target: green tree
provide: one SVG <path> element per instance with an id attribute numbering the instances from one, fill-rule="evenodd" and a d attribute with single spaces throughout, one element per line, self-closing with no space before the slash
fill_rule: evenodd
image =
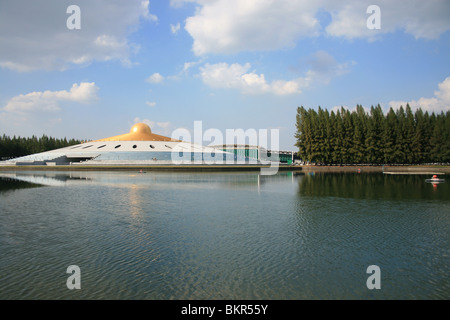
<path id="1" fill-rule="evenodd" d="M 405 163 L 406 159 L 406 155 L 405 148 L 406 142 L 405 133 L 406 115 L 403 106 L 400 106 L 396 113 L 397 121 L 397 125 L 395 126 L 395 130 L 396 138 L 394 146 L 394 163 Z"/>
<path id="2" fill-rule="evenodd" d="M 342 143 L 344 133 L 342 117 L 341 116 L 341 111 L 337 110 L 334 123 L 334 135 L 331 141 L 332 141 L 333 150 L 332 155 L 332 161 L 336 164 L 343 164 L 342 149 L 341 141 Z"/>
<path id="3" fill-rule="evenodd" d="M 296 124 L 297 130 L 295 137 L 297 141 L 295 145 L 299 148 L 298 155 L 302 160 L 306 161 L 310 161 L 311 143 L 312 143 L 311 138 L 311 134 L 310 130 L 311 126 L 308 111 L 302 106 L 297 108 Z"/>
<path id="4" fill-rule="evenodd" d="M 298 108 L 296 121 L 297 131 L 295 135 L 300 157 L 306 161 L 329 164 L 345 164 L 356 163 L 379 164 L 384 163 L 388 164 L 423 163 L 435 162 L 444 163 L 450 162 L 450 112 L 437 114 L 424 112 L 419 108 L 413 113 L 408 103 L 405 108 L 401 107 L 395 111 L 391 107 L 385 116 L 379 103 L 376 107 L 372 106 L 368 114 L 361 105 L 356 105 L 356 110 L 352 112 L 342 107 L 335 112 L 319 107 L 317 112 L 312 109 L 306 110 L 303 106 Z M 17 148 L 15 136 L 11 144 L 11 148 Z"/>
<path id="5" fill-rule="evenodd" d="M 381 138 L 384 122 L 384 116 L 380 105 L 377 105 L 377 107 L 371 106 L 370 115 L 367 128 L 367 133 L 365 143 L 367 152 L 366 155 L 366 159 L 367 163 L 372 164 L 378 164 L 382 163 L 384 158 L 383 153 L 383 144 Z"/>
<path id="6" fill-rule="evenodd" d="M 414 115 L 409 104 L 407 104 L 405 110 L 406 114 L 406 118 L 404 132 L 405 145 L 404 148 L 406 155 L 406 162 L 410 164 L 412 164 L 416 162 L 415 157 L 412 146 L 415 133 L 415 124 Z"/>
<path id="7" fill-rule="evenodd" d="M 357 105 L 356 111 L 351 114 L 352 117 L 353 131 L 352 147 L 350 151 L 352 155 L 353 159 L 353 163 L 364 163 L 365 151 L 365 143 L 366 127 L 365 129 L 366 121 L 366 113 L 364 109 L 361 105 Z"/>
<path id="8" fill-rule="evenodd" d="M 12 138 L 4 134 L 0 138 L 0 159 L 5 159 L 18 157 L 64 147 L 71 145 L 82 143 L 78 140 L 72 139 L 68 142 L 66 138 L 62 139 L 50 138 L 45 135 L 38 139 L 35 135 L 29 138 L 12 136 Z"/>
<path id="9" fill-rule="evenodd" d="M 327 163 L 332 164 L 336 163 L 334 159 L 334 155 L 336 146 L 335 137 L 336 117 L 334 111 L 331 111 L 328 118 L 327 135 Z"/>
<path id="10" fill-rule="evenodd" d="M 424 149 L 424 145 L 426 144 L 425 139 L 425 119 L 423 111 L 420 108 L 415 111 L 414 117 L 415 123 L 415 129 L 414 134 L 412 138 L 411 148 L 414 156 L 414 163 L 421 163 L 425 160 Z"/>
<path id="11" fill-rule="evenodd" d="M 386 119 L 384 126 L 383 134 L 382 139 L 384 143 L 383 154 L 384 163 L 391 164 L 396 162 L 396 158 L 397 131 L 396 129 L 398 126 L 397 116 L 393 109 L 394 108 L 390 108 L 387 114 Z"/>

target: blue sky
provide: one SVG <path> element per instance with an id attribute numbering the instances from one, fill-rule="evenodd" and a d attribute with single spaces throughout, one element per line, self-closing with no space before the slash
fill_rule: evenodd
<path id="1" fill-rule="evenodd" d="M 226 129 L 279 129 L 279 147 L 284 150 L 296 150 L 294 146 L 296 108 L 301 105 L 310 108 L 322 107 L 331 110 L 343 106 L 351 110 L 359 103 L 367 108 L 378 103 L 386 110 L 410 103 L 411 107 L 437 112 L 450 111 L 450 2 L 445 0 L 417 1 L 362 1 L 244 0 L 157 0 L 39 1 L 8 0 L 0 2 L 0 134 L 27 136 L 46 134 L 50 136 L 85 139 L 98 139 L 128 132 L 135 122 L 147 122 L 155 133 L 171 136 L 175 129 L 186 128 L 193 133 L 195 121 L 202 121 L 203 131 L 212 128 L 221 130 L 225 136 Z M 73 3 L 80 8 L 80 29 L 69 29 L 66 24 L 74 12 L 65 12 Z M 371 22 L 379 21 L 379 28 L 369 29 L 367 19 Z M 379 7 L 379 15 L 366 9 L 374 4 Z"/>

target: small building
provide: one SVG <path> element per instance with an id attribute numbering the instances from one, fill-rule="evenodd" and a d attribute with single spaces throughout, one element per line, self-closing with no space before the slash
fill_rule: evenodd
<path id="1" fill-rule="evenodd" d="M 250 145 L 234 144 L 225 144 L 223 145 L 216 145 L 210 147 L 221 150 L 225 152 L 232 153 L 238 156 L 256 160 L 261 161 L 274 161 L 288 164 L 292 164 L 296 158 L 296 152 L 292 151 L 282 151 L 268 150 L 262 147 L 258 146 Z"/>

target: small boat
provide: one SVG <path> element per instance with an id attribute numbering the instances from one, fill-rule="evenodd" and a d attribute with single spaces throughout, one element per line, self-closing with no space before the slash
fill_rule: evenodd
<path id="1" fill-rule="evenodd" d="M 425 182 L 430 183 L 440 183 L 445 182 L 445 179 L 441 179 L 436 176 L 438 175 L 433 175 L 431 179 L 426 179 Z"/>

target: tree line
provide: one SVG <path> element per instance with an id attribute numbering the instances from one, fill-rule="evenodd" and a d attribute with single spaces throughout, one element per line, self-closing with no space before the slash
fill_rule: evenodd
<path id="1" fill-rule="evenodd" d="M 450 111 L 442 112 L 438 114 L 425 112 L 419 108 L 413 113 L 408 103 L 405 108 L 401 107 L 395 111 L 391 107 L 385 115 L 380 105 L 372 106 L 368 113 L 361 105 L 357 105 L 355 110 L 351 112 L 343 107 L 335 112 L 326 110 L 319 107 L 317 111 L 313 109 L 306 109 L 302 106 L 297 108 L 296 123 L 297 130 L 295 135 L 296 141 L 295 145 L 299 148 L 298 155 L 303 161 L 321 164 L 414 164 L 437 163 L 450 163 Z"/>
<path id="2" fill-rule="evenodd" d="M 27 155 L 51 150 L 66 147 L 72 145 L 81 143 L 81 141 L 73 139 L 67 140 L 66 138 L 62 139 L 55 138 L 44 135 L 39 138 L 33 135 L 31 138 L 19 137 L 13 136 L 12 138 L 3 134 L 3 136 L 0 136 L 0 160 L 3 160 Z"/>

